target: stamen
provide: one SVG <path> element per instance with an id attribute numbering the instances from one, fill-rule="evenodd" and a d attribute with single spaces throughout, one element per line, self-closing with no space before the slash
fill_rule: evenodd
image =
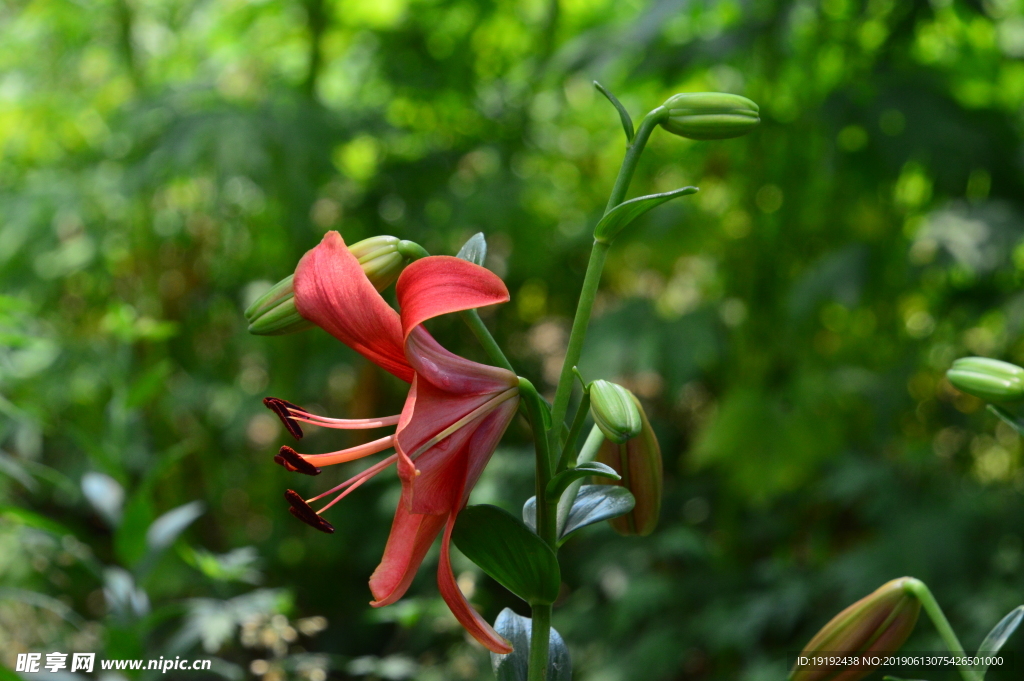
<path id="1" fill-rule="evenodd" d="M 374 428 L 397 425 L 401 415 L 370 419 L 342 419 L 323 417 L 299 410 L 290 412 L 289 417 L 294 420 L 323 427 L 350 430 L 370 429 Z"/>
<path id="2" fill-rule="evenodd" d="M 417 448 L 409 458 L 415 459 L 426 451 L 465 426 L 488 415 L 502 403 L 518 395 L 518 387 L 508 389 L 499 394 L 443 430 Z"/>
<path id="3" fill-rule="evenodd" d="M 388 467 L 397 460 L 397 453 L 390 456 L 333 488 L 314 497 L 309 499 L 307 503 L 313 502 L 340 490 L 353 485 L 361 484 L 374 476 Z M 326 506 L 321 512 L 327 508 Z"/>
<path id="4" fill-rule="evenodd" d="M 304 460 L 314 466 L 324 466 L 353 461 L 380 452 L 393 446 L 396 435 L 392 434 L 370 442 L 350 448 L 330 453 L 303 456 Z"/>
<path id="5" fill-rule="evenodd" d="M 292 417 L 290 411 L 292 409 L 300 410 L 297 406 L 279 398 L 267 397 L 262 400 L 265 406 L 276 413 L 290 434 L 297 440 L 302 439 L 303 433 L 299 425 Z"/>
<path id="6" fill-rule="evenodd" d="M 321 474 L 321 469 L 311 464 L 293 449 L 287 446 L 282 446 L 278 455 L 275 455 L 274 461 L 285 468 L 290 471 L 297 472 L 312 476 Z"/>
<path id="7" fill-rule="evenodd" d="M 299 494 L 290 489 L 285 492 L 285 498 L 290 505 L 289 511 L 294 516 L 317 530 L 330 534 L 334 533 L 334 527 L 328 522 L 322 518 L 303 500 Z"/>

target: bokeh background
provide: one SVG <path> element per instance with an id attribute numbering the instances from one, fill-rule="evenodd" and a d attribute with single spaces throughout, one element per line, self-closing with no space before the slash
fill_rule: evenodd
<path id="1" fill-rule="evenodd" d="M 393 475 L 381 475 L 329 512 L 335 535 L 322 535 L 289 517 L 282 491 L 319 489 L 347 471 L 299 480 L 271 462 L 286 435 L 260 400 L 269 394 L 343 417 L 397 413 L 404 387 L 318 330 L 277 338 L 248 336 L 241 311 L 333 228 L 352 241 L 382 232 L 418 241 L 433 253 L 453 253 L 475 231 L 487 234 L 490 267 L 507 281 L 513 301 L 485 315 L 519 372 L 551 392 L 595 225 L 625 148 L 617 116 L 590 84 L 596 78 L 619 95 L 636 119 L 677 91 L 741 92 L 761 104 L 762 126 L 742 140 L 696 143 L 656 131 L 633 184 L 632 196 L 696 184 L 702 192 L 663 206 L 634 224 L 611 253 L 582 367 L 587 377 L 619 380 L 643 399 L 664 447 L 666 494 L 661 526 L 651 538 L 620 538 L 604 525 L 584 532 L 563 548 L 565 586 L 554 620 L 572 650 L 578 680 L 772 681 L 785 678 L 787 660 L 832 614 L 887 580 L 907 573 L 929 582 L 970 651 L 1002 614 L 1023 601 L 1024 468 L 1019 437 L 942 379 L 952 359 L 969 353 L 1024 361 L 1024 118 L 1024 4 L 1018 0 L 205 0 L 11 0 L 0 5 L 0 663 L 11 669 L 18 652 L 95 651 L 102 657 L 213 656 L 215 675 L 230 679 L 489 679 L 487 653 L 467 639 L 436 594 L 433 553 L 403 602 L 372 611 L 366 582 L 381 554 L 399 489 Z M 473 497 L 517 512 L 531 491 L 532 456 L 525 426 L 516 421 Z M 460 584 L 491 621 L 503 607 L 527 608 L 458 555 Z M 445 345 L 477 360 L 484 356 L 457 318 L 431 326 Z M 327 451 L 356 442 L 330 430 L 304 439 L 303 452 Z M 911 644 L 921 651 L 942 649 L 931 625 L 922 621 Z"/>

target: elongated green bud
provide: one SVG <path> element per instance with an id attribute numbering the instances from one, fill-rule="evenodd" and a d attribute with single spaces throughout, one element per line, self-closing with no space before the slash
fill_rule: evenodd
<path id="1" fill-rule="evenodd" d="M 312 328 L 314 325 L 299 315 L 294 302 L 293 275 L 290 275 L 275 285 L 247 308 L 244 314 L 249 324 L 248 329 L 250 333 L 257 335 L 283 335 L 297 332 Z"/>
<path id="2" fill-rule="evenodd" d="M 363 240 L 349 247 L 350 252 L 356 257 L 364 272 L 379 293 L 396 281 L 407 263 L 407 259 L 399 250 L 400 239 L 392 236 L 382 235 Z"/>
<path id="3" fill-rule="evenodd" d="M 652 428 L 638 400 L 627 391 L 639 415 L 641 427 L 638 435 L 620 444 L 606 439 L 598 451 L 597 460 L 613 468 L 622 478 L 617 481 L 601 478 L 594 478 L 598 484 L 613 484 L 626 487 L 635 497 L 635 505 L 632 511 L 609 521 L 613 529 L 620 534 L 645 536 L 653 532 L 659 520 L 663 491 L 663 470 L 660 448 Z"/>
<path id="4" fill-rule="evenodd" d="M 848 607 L 837 615 L 816 634 L 801 653 L 789 677 L 789 681 L 859 681 L 879 667 L 868 664 L 826 665 L 816 663 L 815 657 L 837 658 L 856 657 L 862 661 L 877 654 L 896 652 L 903 645 L 914 629 L 922 606 L 910 586 L 918 581 L 905 576 L 888 582 L 869 595 Z"/>
<path id="5" fill-rule="evenodd" d="M 643 425 L 639 409 L 632 394 L 625 387 L 603 380 L 594 380 L 589 386 L 591 401 L 591 412 L 596 424 L 610 441 L 617 444 L 623 443 L 639 434 Z"/>
<path id="6" fill-rule="evenodd" d="M 1024 368 L 1004 361 L 979 357 L 969 357 L 956 360 L 946 375 L 951 384 L 959 390 L 989 402 L 1014 402 L 1024 400 Z"/>
<path id="7" fill-rule="evenodd" d="M 758 105 L 748 98 L 733 94 L 719 93 L 683 93 L 674 95 L 662 105 L 667 111 L 666 117 L 661 121 L 662 127 L 669 132 L 684 137 L 697 140 L 709 140 L 733 138 L 746 134 L 760 122 Z"/>
<path id="8" fill-rule="evenodd" d="M 358 261 L 367 277 L 379 293 L 395 282 L 408 261 L 425 253 L 418 245 L 392 236 L 381 235 L 363 240 L 347 248 Z M 253 303 L 244 313 L 249 325 L 249 332 L 258 335 L 281 335 L 303 331 L 314 326 L 298 313 L 294 300 L 293 275 L 289 275 Z"/>

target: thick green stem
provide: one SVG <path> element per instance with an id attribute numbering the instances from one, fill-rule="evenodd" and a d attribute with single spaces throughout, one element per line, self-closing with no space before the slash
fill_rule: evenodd
<path id="1" fill-rule="evenodd" d="M 564 423 L 573 384 L 573 368 L 578 364 L 607 253 L 610 245 L 595 241 L 591 254 L 570 335 L 566 355 L 559 379 L 552 411 L 552 424 Z M 641 123 L 632 142 L 628 148 L 605 210 L 605 214 L 623 201 L 643 150 L 651 134 L 663 117 L 665 110 L 659 107 L 648 114 Z"/>
<path id="2" fill-rule="evenodd" d="M 555 470 L 556 474 L 564 470 L 570 466 L 570 462 L 575 462 L 575 455 L 576 443 L 589 411 L 590 401 L 590 396 L 589 391 L 585 391 L 579 405 L 566 441 L 564 445 Z"/>
<path id="3" fill-rule="evenodd" d="M 500 347 L 487 328 L 476 309 L 470 309 L 460 313 L 461 317 L 476 337 L 483 347 L 490 359 L 498 365 L 510 371 L 515 371 Z"/>
<path id="4" fill-rule="evenodd" d="M 550 604 L 533 604 L 532 609 L 531 635 L 528 674 L 528 681 L 545 681 L 547 674 L 549 650 L 551 612 L 552 608 Z"/>
<path id="5" fill-rule="evenodd" d="M 933 623 L 948 649 L 954 657 L 965 657 L 965 651 L 938 603 L 926 585 L 918 580 L 914 580 L 906 586 L 919 600 L 923 608 Z M 972 667 L 966 666 L 958 666 L 958 670 L 964 681 L 982 681 Z"/>

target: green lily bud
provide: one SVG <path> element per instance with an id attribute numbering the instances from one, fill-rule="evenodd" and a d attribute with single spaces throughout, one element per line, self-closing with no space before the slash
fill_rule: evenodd
<path id="1" fill-rule="evenodd" d="M 989 402 L 1014 402 L 1024 400 L 1024 368 L 998 360 L 980 357 L 969 357 L 956 360 L 946 375 L 951 384 L 959 390 Z"/>
<path id="2" fill-rule="evenodd" d="M 760 122 L 758 105 L 748 98 L 733 94 L 719 93 L 683 93 L 672 96 L 661 106 L 667 110 L 667 115 L 661 122 L 662 127 L 673 134 L 696 140 L 728 139 L 744 135 Z"/>
<path id="3" fill-rule="evenodd" d="M 379 293 L 395 282 L 407 263 L 406 257 L 400 252 L 399 247 L 401 240 L 392 236 L 382 235 L 363 240 L 349 247 L 349 251 L 356 257 L 364 272 Z"/>
<path id="4" fill-rule="evenodd" d="M 635 505 L 632 511 L 609 521 L 613 529 L 621 535 L 636 535 L 645 536 L 653 532 L 659 520 L 663 491 L 663 470 L 660 448 L 652 428 L 638 400 L 626 390 L 639 415 L 641 427 L 638 435 L 621 443 L 605 440 L 598 451 L 597 460 L 613 468 L 622 478 L 618 481 L 602 478 L 594 478 L 598 484 L 613 484 L 626 487 L 635 497 Z"/>
<path id="5" fill-rule="evenodd" d="M 304 319 L 297 311 L 294 299 L 293 274 L 279 282 L 247 308 L 244 314 L 249 324 L 248 331 L 256 335 L 283 335 L 313 328 L 314 324 Z M 382 235 L 363 240 L 347 248 L 358 261 L 367 277 L 379 293 L 395 282 L 411 257 L 417 257 L 422 249 L 411 242 L 404 241 L 392 236 Z"/>
<path id="6" fill-rule="evenodd" d="M 312 328 L 314 325 L 299 315 L 294 300 L 293 275 L 289 275 L 260 297 L 247 308 L 244 314 L 249 324 L 248 331 L 256 335 L 283 335 L 297 332 Z"/>
<path id="7" fill-rule="evenodd" d="M 871 674 L 878 666 L 864 665 L 827 666 L 815 664 L 813 657 L 872 656 L 879 653 L 895 652 L 903 645 L 915 627 L 922 606 L 910 586 L 918 580 L 905 577 L 888 582 L 869 595 L 848 607 L 837 615 L 816 634 L 801 653 L 789 677 L 789 681 L 857 681 Z M 808 659 L 808 664 L 800 665 L 801 658 Z"/>
<path id="8" fill-rule="evenodd" d="M 642 426 L 641 415 L 633 396 L 625 387 L 603 380 L 595 380 L 588 385 L 591 401 L 591 412 L 596 424 L 610 441 L 617 444 L 623 443 L 639 434 Z"/>

